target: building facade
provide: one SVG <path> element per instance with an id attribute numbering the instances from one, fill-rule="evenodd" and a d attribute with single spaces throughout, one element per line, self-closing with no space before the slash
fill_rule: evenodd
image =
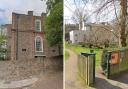
<path id="1" fill-rule="evenodd" d="M 24 59 L 34 59 L 40 57 L 48 57 L 55 56 L 59 55 L 58 48 L 59 47 L 49 47 L 47 43 L 47 41 L 45 35 L 44 28 L 45 30 L 44 25 L 45 20 L 46 16 L 43 12 L 41 16 L 35 16 L 33 15 L 33 11 L 28 11 L 28 13 L 27 15 L 25 14 L 12 13 L 12 19 L 11 30 L 9 30 L 11 28 L 8 28 L 8 36 L 9 36 L 8 43 L 8 47 L 10 54 L 10 59 L 14 60 L 17 59 L 17 60 Z"/>
<path id="2" fill-rule="evenodd" d="M 110 26 L 106 24 L 85 24 L 81 30 L 80 29 L 78 30 L 73 30 L 69 32 L 70 36 L 70 39 L 71 43 L 75 44 L 84 43 L 91 43 L 95 44 L 99 43 L 101 44 L 107 41 L 108 41 L 112 44 L 116 44 L 118 43 L 118 39 L 115 35 L 113 31 L 111 31 Z"/>
<path id="3" fill-rule="evenodd" d="M 81 30 L 73 30 L 71 31 L 70 32 L 70 39 L 71 43 L 76 44 L 77 44 L 81 43 L 85 41 L 85 32 L 87 31 Z"/>

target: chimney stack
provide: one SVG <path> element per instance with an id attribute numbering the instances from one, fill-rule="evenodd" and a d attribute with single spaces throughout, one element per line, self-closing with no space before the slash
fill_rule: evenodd
<path id="1" fill-rule="evenodd" d="M 41 15 L 42 17 L 47 15 L 45 14 L 47 13 L 42 13 Z"/>
<path id="2" fill-rule="evenodd" d="M 33 15 L 33 11 L 28 11 L 28 15 L 34 16 Z"/>

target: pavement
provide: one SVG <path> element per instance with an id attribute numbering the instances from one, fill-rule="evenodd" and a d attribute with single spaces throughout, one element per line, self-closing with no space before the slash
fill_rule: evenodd
<path id="1" fill-rule="evenodd" d="M 63 89 L 63 71 L 59 71 L 57 72 L 53 72 L 46 74 L 43 76 L 41 76 L 39 80 L 34 84 L 32 86 L 26 89 Z"/>
<path id="2" fill-rule="evenodd" d="M 17 89 L 29 86 L 35 83 L 36 81 L 37 83 L 38 78 L 35 78 L 33 77 L 29 79 L 26 79 L 18 81 L 12 81 L 8 82 L 4 81 L 0 81 L 0 89 Z"/>
<path id="3" fill-rule="evenodd" d="M 26 79 L 18 81 L 4 82 L 6 81 L 0 81 L 0 89 L 63 89 L 63 71 L 61 70 L 62 71 L 58 70 L 60 71 L 53 71 L 47 72 L 40 74 L 41 75 L 37 78 L 33 77 L 29 79 Z"/>
<path id="4" fill-rule="evenodd" d="M 9 81 L 11 82 L 5 81 L 0 81 L 0 89 L 63 89 L 63 71 L 60 69 L 45 69 L 47 70 L 43 70 L 40 74 L 39 76 L 32 76 L 28 79 L 21 80 L 17 81 Z"/>

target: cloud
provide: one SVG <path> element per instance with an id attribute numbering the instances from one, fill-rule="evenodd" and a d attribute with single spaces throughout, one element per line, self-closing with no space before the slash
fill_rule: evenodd
<path id="1" fill-rule="evenodd" d="M 5 10 L 0 8 L 0 12 L 5 12 Z"/>
<path id="2" fill-rule="evenodd" d="M 28 10 L 30 10 L 34 11 L 34 14 L 38 15 L 42 13 L 42 12 L 46 12 L 46 5 L 44 1 L 38 0 L 0 0 L 0 18 L 2 21 L 3 22 L 11 23 L 12 12 L 16 12 L 26 14 Z"/>

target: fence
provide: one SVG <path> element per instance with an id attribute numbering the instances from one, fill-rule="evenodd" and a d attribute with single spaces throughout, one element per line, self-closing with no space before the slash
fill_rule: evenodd
<path id="1" fill-rule="evenodd" d="M 95 54 L 93 53 L 80 53 L 82 54 L 78 56 L 78 74 L 81 79 L 88 85 L 90 86 L 94 84 L 95 80 Z"/>
<path id="2" fill-rule="evenodd" d="M 108 71 L 105 72 L 107 77 L 107 78 L 111 78 L 120 74 L 122 73 L 120 72 L 126 72 L 124 71 L 128 70 L 128 49 L 122 49 L 124 50 L 119 50 L 107 52 L 106 56 L 107 60 L 107 64 L 106 69 Z"/>

